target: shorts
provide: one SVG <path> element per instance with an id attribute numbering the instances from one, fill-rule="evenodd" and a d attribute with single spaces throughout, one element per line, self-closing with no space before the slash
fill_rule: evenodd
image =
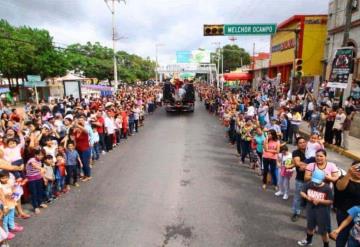
<path id="1" fill-rule="evenodd" d="M 318 233 L 321 235 L 327 234 L 330 227 L 329 224 L 330 220 L 330 216 L 328 208 L 317 208 L 317 206 L 313 206 L 312 204 L 308 203 L 307 212 L 307 229 L 312 230 L 314 230 L 317 225 L 318 229 Z"/>

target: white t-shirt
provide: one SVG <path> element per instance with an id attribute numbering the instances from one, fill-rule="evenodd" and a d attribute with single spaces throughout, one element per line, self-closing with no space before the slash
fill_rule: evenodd
<path id="1" fill-rule="evenodd" d="M 247 110 L 247 116 L 252 117 L 255 115 L 255 108 L 253 106 L 249 106 Z"/>
<path id="2" fill-rule="evenodd" d="M 139 120 L 140 112 L 141 110 L 139 108 L 135 108 L 133 111 L 134 115 L 134 120 Z"/>
<path id="3" fill-rule="evenodd" d="M 314 106 L 313 102 L 309 102 L 308 105 L 308 109 L 309 111 L 313 111 L 314 110 Z"/>
<path id="4" fill-rule="evenodd" d="M 107 115 L 104 120 L 104 124 L 107 132 L 107 134 L 114 134 L 115 130 L 115 127 L 114 120 L 110 118 Z"/>
<path id="5" fill-rule="evenodd" d="M 310 142 L 307 142 L 306 150 L 305 151 L 305 155 L 306 159 L 308 159 L 316 156 L 316 152 L 324 147 L 319 143 L 317 142 L 313 143 L 309 141 Z"/>
<path id="6" fill-rule="evenodd" d="M 281 165 L 282 166 L 286 166 L 284 167 L 288 168 L 292 167 L 292 153 L 290 152 L 287 153 L 289 154 L 283 155 L 281 152 L 278 156 L 279 161 Z"/>
<path id="7" fill-rule="evenodd" d="M 346 116 L 343 112 L 342 114 L 337 114 L 335 120 L 333 128 L 335 129 L 342 130 L 342 126 L 345 120 L 346 120 Z"/>

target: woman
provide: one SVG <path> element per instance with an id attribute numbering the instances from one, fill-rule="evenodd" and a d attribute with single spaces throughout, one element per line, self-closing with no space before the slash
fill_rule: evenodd
<path id="1" fill-rule="evenodd" d="M 328 116 L 328 113 L 326 107 L 322 107 L 321 110 L 320 115 L 319 130 L 320 136 L 323 136 L 324 130 L 326 125 L 326 121 Z"/>
<path id="2" fill-rule="evenodd" d="M 259 162 L 261 171 L 263 171 L 263 155 L 264 143 L 266 139 L 266 137 L 264 133 L 263 132 L 261 127 L 257 127 L 256 129 L 256 133 L 254 137 L 254 140 L 256 144 L 256 152 L 259 158 Z"/>
<path id="3" fill-rule="evenodd" d="M 316 155 L 315 158 L 316 162 L 315 163 L 311 163 L 307 165 L 305 173 L 305 182 L 310 181 L 314 170 L 317 169 L 324 171 L 326 175 L 325 178 L 325 182 L 331 184 L 329 183 L 334 183 L 338 180 L 339 176 L 339 170 L 335 164 L 327 161 L 327 154 L 326 150 L 322 149 L 316 151 Z"/>
<path id="4" fill-rule="evenodd" d="M 278 155 L 280 151 L 280 143 L 278 139 L 278 136 L 275 130 L 272 129 L 268 131 L 268 136 L 265 140 L 264 144 L 263 161 L 264 168 L 263 177 L 263 184 L 262 188 L 265 190 L 267 186 L 266 187 L 267 181 L 267 176 L 270 169 L 273 185 L 275 186 L 275 190 L 279 190 L 277 188 L 277 179 L 276 168 Z"/>
<path id="5" fill-rule="evenodd" d="M 6 130 L 8 127 L 9 117 L 5 112 L 1 114 L 1 126 L 2 130 Z"/>
<path id="6" fill-rule="evenodd" d="M 249 118 L 247 118 L 247 119 L 244 126 L 240 129 L 242 143 L 241 141 L 242 146 L 241 149 L 242 149 L 241 156 L 241 162 L 244 163 L 245 163 L 245 159 L 247 155 L 250 155 L 251 148 L 251 144 L 253 127 L 252 120 Z"/>
<path id="7" fill-rule="evenodd" d="M 262 102 L 258 110 L 259 121 L 261 126 L 265 126 L 267 122 L 268 123 L 269 122 L 269 118 L 268 113 L 269 108 L 266 102 Z"/>
<path id="8" fill-rule="evenodd" d="M 76 148 L 79 154 L 81 161 L 83 165 L 84 179 L 83 177 L 82 181 L 87 181 L 91 179 L 91 171 L 90 164 L 91 152 L 91 148 L 89 142 L 89 134 L 85 127 L 85 116 L 81 116 L 79 120 L 80 121 L 75 122 L 74 129 Z"/>
<path id="9" fill-rule="evenodd" d="M 336 115 L 337 114 L 335 110 L 333 109 L 332 109 L 328 112 L 327 116 L 325 130 L 325 138 L 324 138 L 326 143 L 331 144 L 333 143 L 333 128 Z"/>
<path id="10" fill-rule="evenodd" d="M 335 191 L 334 206 L 337 210 L 336 211 L 336 216 L 338 227 L 348 216 L 347 211 L 352 207 L 360 205 L 360 162 L 354 162 L 348 171 L 346 175 L 342 177 L 336 182 Z M 353 226 L 353 223 L 351 223 L 338 234 L 336 240 L 336 247 L 345 247 L 351 230 Z"/>

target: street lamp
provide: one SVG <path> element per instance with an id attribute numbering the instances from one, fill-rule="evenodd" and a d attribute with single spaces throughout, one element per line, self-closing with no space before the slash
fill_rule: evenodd
<path id="1" fill-rule="evenodd" d="M 113 50 L 113 54 L 114 72 L 114 82 L 115 90 L 119 89 L 118 88 L 118 78 L 117 69 L 116 50 L 116 42 L 118 39 L 116 38 L 115 11 L 115 2 L 121 3 L 119 2 L 123 1 L 126 5 L 126 1 L 124 0 L 104 0 L 112 15 L 112 32 Z M 112 3 L 110 6 L 110 2 Z"/>
<path id="2" fill-rule="evenodd" d="M 156 43 L 158 44 L 155 44 L 156 56 L 156 61 L 155 72 L 156 80 L 155 78 L 155 83 L 159 82 L 158 81 L 158 51 L 159 47 L 165 46 L 165 44 L 160 43 Z"/>
<path id="3" fill-rule="evenodd" d="M 218 52 L 217 61 L 218 59 L 217 66 L 217 87 L 219 90 L 220 74 L 220 57 L 222 53 L 221 52 L 221 42 L 214 42 L 211 44 L 218 46 Z"/>

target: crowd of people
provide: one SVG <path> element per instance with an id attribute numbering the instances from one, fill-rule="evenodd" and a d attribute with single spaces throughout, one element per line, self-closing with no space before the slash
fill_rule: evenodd
<path id="1" fill-rule="evenodd" d="M 48 102 L 43 101 L 38 105 L 27 103 L 23 109 L 13 108 L 6 102 L 0 102 L 0 203 L 1 207 L 0 216 L 2 223 L 0 229 L 0 240 L 1 246 L 8 246 L 8 241 L 25 229 L 17 223 L 17 219 L 29 219 L 33 214 L 37 215 L 50 204 L 74 188 L 80 186 L 80 182 L 90 181 L 93 177 L 92 169 L 101 156 L 111 151 L 127 138 L 136 134 L 144 123 L 145 115 L 154 113 L 162 93 L 162 89 L 157 86 L 124 86 L 116 92 L 114 96 L 103 97 L 92 95 L 79 99 L 71 96 L 52 100 Z M 34 213 L 29 214 L 23 209 L 22 204 L 30 200 Z"/>
<path id="2" fill-rule="evenodd" d="M 360 246 L 360 162 L 354 162 L 346 173 L 327 158 L 327 153 L 324 147 L 325 142 L 333 144 L 333 133 L 335 137 L 335 145 L 341 145 L 342 131 L 347 131 L 350 127 L 348 122 L 353 118 L 355 110 L 352 104 L 352 98 L 348 99 L 344 109 L 333 105 L 327 105 L 326 98 L 321 97 L 318 103 L 310 93 L 289 99 L 286 93 L 270 91 L 275 87 L 262 85 L 257 89 L 252 89 L 250 85 L 243 85 L 238 88 L 221 91 L 215 87 L 205 84 L 201 84 L 196 87 L 200 98 L 204 103 L 209 113 L 218 117 L 225 130 L 226 136 L 229 142 L 236 150 L 239 156 L 239 161 L 244 165 L 248 162 L 250 168 L 257 170 L 257 174 L 262 176 L 262 187 L 265 192 L 272 185 L 274 189 L 274 195 L 288 201 L 291 192 L 293 197 L 291 221 L 297 222 L 303 210 L 307 221 L 306 238 L 297 242 L 299 246 L 311 246 L 315 231 L 322 236 L 324 247 L 329 246 L 330 238 L 335 239 L 337 247 L 348 247 Z M 311 128 L 311 134 L 308 140 L 301 136 L 299 130 L 305 118 Z M 331 229 L 331 209 L 335 209 L 338 228 Z M 290 182 L 294 178 L 295 188 L 290 190 Z M 295 144 L 294 150 L 290 152 L 293 148 L 290 144 Z"/>

